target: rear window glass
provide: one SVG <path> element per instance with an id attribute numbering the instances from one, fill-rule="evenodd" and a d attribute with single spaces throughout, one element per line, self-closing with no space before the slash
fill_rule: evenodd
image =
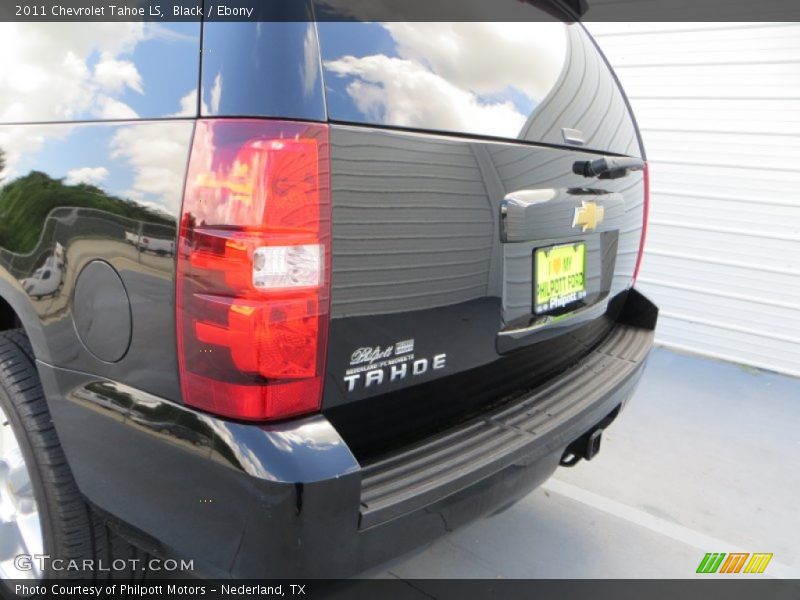
<path id="1" fill-rule="evenodd" d="M 634 127 L 621 92 L 599 53 L 581 26 L 554 21 L 501 23 L 469 22 L 440 23 L 404 22 L 318 22 L 329 119 L 336 121 L 487 136 L 563 145 L 572 143 L 566 137 L 582 139 L 584 147 L 624 154 L 639 154 Z"/>

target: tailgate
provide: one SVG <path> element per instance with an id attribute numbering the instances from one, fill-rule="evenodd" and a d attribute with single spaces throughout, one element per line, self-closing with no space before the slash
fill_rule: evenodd
<path id="1" fill-rule="evenodd" d="M 641 171 L 613 180 L 575 174 L 574 164 L 611 155 L 642 157 L 635 125 L 614 77 L 580 25 L 555 22 L 498 24 L 484 23 L 327 23 L 318 23 L 331 133 L 332 267 L 331 323 L 323 408 L 360 459 L 429 434 L 517 396 L 583 357 L 612 327 L 620 302 L 614 302 L 631 284 L 641 237 L 644 189 Z"/>

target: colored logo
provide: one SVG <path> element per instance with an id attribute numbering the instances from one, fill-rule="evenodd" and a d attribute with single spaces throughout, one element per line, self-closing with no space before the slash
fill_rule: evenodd
<path id="1" fill-rule="evenodd" d="M 760 574 L 764 572 L 773 556 L 773 553 L 706 553 L 700 564 L 697 568 L 696 572 L 702 574 L 736 574 L 740 573 L 749 574 Z"/>
<path id="2" fill-rule="evenodd" d="M 575 208 L 574 216 L 573 220 L 572 227 L 582 227 L 582 231 L 585 232 L 595 229 L 604 219 L 604 208 L 593 202 L 582 201 L 582 205 Z"/>

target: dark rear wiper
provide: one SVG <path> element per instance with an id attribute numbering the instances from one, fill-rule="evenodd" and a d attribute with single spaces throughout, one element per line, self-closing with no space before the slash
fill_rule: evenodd
<path id="1" fill-rule="evenodd" d="M 573 173 L 587 177 L 598 177 L 602 179 L 614 179 L 627 176 L 630 171 L 639 171 L 644 169 L 644 163 L 641 159 L 624 157 L 608 157 L 590 161 L 578 161 L 573 164 Z"/>

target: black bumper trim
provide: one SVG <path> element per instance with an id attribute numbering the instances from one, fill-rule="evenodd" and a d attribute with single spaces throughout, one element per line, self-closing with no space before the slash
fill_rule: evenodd
<path id="1" fill-rule="evenodd" d="M 531 391 L 510 405 L 404 451 L 365 466 L 362 473 L 360 529 L 370 528 L 433 503 L 519 461 L 529 462 L 565 446 L 584 433 L 616 408 L 627 389 L 633 390 L 653 342 L 653 330 L 619 323 L 604 341 L 578 364 L 541 387 Z"/>

